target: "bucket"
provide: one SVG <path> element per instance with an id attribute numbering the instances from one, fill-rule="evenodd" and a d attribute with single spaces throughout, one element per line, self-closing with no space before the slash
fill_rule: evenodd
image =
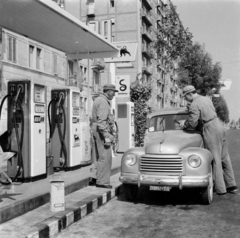
<path id="1" fill-rule="evenodd" d="M 50 199 L 50 208 L 52 212 L 63 211 L 65 210 L 65 195 L 64 182 L 61 176 L 62 175 L 54 175 L 53 174 L 52 179 L 50 183 L 51 184 Z"/>

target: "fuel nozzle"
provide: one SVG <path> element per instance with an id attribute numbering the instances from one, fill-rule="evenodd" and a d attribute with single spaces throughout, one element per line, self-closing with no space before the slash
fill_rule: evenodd
<path id="1" fill-rule="evenodd" d="M 59 94 L 59 99 L 56 105 L 57 110 L 56 113 L 58 116 L 59 114 L 59 110 L 60 104 L 62 100 L 63 98 L 64 100 L 64 94 L 62 93 Z"/>
<path id="2" fill-rule="evenodd" d="M 19 96 L 20 93 L 24 91 L 23 90 L 22 85 L 18 85 L 17 92 L 17 93 L 13 100 L 13 110 L 14 114 L 16 111 L 16 107 Z"/>

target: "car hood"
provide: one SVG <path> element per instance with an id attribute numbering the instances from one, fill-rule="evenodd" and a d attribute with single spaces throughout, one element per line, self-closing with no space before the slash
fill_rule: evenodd
<path id="1" fill-rule="evenodd" d="M 170 131 L 151 133 L 148 134 L 147 137 L 145 144 L 145 153 L 148 154 L 179 154 L 180 151 L 188 147 L 201 147 L 202 145 L 202 137 L 200 134 L 191 132 L 186 132 L 181 130 L 177 131 L 176 130 L 174 131 Z"/>

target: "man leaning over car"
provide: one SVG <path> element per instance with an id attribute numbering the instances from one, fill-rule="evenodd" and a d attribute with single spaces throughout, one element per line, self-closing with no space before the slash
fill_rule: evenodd
<path id="1" fill-rule="evenodd" d="M 186 101 L 190 103 L 188 110 L 189 110 L 189 115 L 188 119 L 180 124 L 182 129 L 195 128 L 198 124 L 199 120 L 203 122 L 203 137 L 205 146 L 213 155 L 214 161 L 213 165 L 213 169 L 215 177 L 215 189 L 218 195 L 223 195 L 227 192 L 232 193 L 236 193 L 238 190 L 235 180 L 231 162 L 230 157 L 228 151 L 226 140 L 226 132 L 222 124 L 219 120 L 212 102 L 209 98 L 197 94 L 196 90 L 193 85 L 189 85 L 183 88 L 183 96 Z"/>

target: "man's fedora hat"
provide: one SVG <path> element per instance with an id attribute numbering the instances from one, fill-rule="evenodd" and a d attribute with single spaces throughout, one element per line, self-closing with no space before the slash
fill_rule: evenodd
<path id="1" fill-rule="evenodd" d="M 195 87 L 191 85 L 188 85 L 184 87 L 182 91 L 182 95 L 183 97 L 187 95 L 189 93 L 196 91 Z"/>
<path id="2" fill-rule="evenodd" d="M 118 89 L 117 91 L 115 85 L 111 84 L 107 84 L 103 86 L 103 90 L 113 90 L 114 92 L 118 92 Z"/>

